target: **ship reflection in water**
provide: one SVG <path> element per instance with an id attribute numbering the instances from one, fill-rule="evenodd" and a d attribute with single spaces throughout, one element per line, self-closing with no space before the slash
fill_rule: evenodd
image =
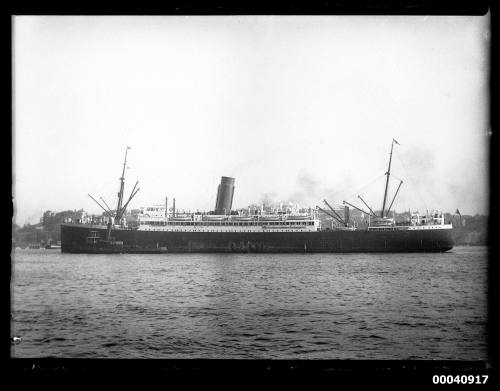
<path id="1" fill-rule="evenodd" d="M 12 336 L 21 339 L 10 347 L 13 357 L 137 358 L 388 359 L 425 359 L 486 360 L 487 247 L 457 247 L 448 253 L 374 254 L 139 254 L 107 255 L 69 254 L 39 250 L 15 250 L 13 272 Z"/>

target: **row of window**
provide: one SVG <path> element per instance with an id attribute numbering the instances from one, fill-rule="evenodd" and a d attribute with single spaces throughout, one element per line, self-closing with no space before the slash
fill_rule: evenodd
<path id="1" fill-rule="evenodd" d="M 386 231 L 405 230 L 412 230 L 433 229 L 442 229 L 441 225 L 429 225 L 427 226 L 404 226 L 384 227 L 369 227 L 367 228 L 371 231 Z"/>
<path id="2" fill-rule="evenodd" d="M 185 229 L 181 228 L 173 228 L 167 231 L 163 230 L 160 228 L 154 228 L 148 227 L 146 228 L 141 228 L 140 231 L 147 231 L 170 232 L 224 232 L 226 233 L 231 232 L 235 233 L 248 232 L 255 233 L 259 231 L 257 231 L 248 229 L 244 229 L 236 231 L 232 231 L 228 229 L 212 227 L 212 229 L 206 228 L 198 230 L 196 229 L 189 231 Z M 260 231 L 265 233 L 274 232 L 307 232 L 311 230 L 306 231 L 300 227 L 295 227 L 291 228 L 285 227 L 281 227 L 280 229 L 276 229 L 271 231 Z M 317 231 L 321 231 L 318 228 Z"/>
<path id="3" fill-rule="evenodd" d="M 233 222 L 229 223 L 225 222 L 172 222 L 160 221 L 144 221 L 140 223 L 142 224 L 156 226 L 167 226 L 165 225 L 174 226 L 295 226 L 312 225 L 315 223 L 313 221 L 293 222 Z"/>

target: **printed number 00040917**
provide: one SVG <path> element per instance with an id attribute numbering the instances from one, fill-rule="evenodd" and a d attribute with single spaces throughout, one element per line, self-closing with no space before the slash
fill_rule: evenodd
<path id="1" fill-rule="evenodd" d="M 454 375 L 456 376 L 450 375 L 433 375 L 432 380 L 433 384 L 485 384 L 488 379 L 488 375 Z"/>

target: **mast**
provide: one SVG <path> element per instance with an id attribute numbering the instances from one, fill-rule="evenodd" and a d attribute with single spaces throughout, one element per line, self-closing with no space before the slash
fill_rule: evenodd
<path id="1" fill-rule="evenodd" d="M 388 168 L 387 172 L 385 173 L 386 177 L 386 181 L 384 195 L 382 209 L 381 213 L 381 217 L 384 218 L 385 206 L 387 197 L 388 185 L 389 181 L 390 173 L 392 158 L 393 149 L 394 143 L 399 144 L 394 138 L 391 144 L 391 147 L 390 156 Z"/>
<path id="2" fill-rule="evenodd" d="M 123 165 L 122 176 L 118 179 L 120 179 L 120 189 L 118 195 L 118 200 L 115 217 L 117 220 L 120 216 L 120 212 L 122 208 L 123 196 L 124 192 L 125 174 L 126 165 L 127 157 L 129 146 L 127 146 L 126 149 L 125 157 Z"/>

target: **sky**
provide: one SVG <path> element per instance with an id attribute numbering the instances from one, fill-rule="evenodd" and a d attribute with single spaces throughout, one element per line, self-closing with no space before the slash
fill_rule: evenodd
<path id="1" fill-rule="evenodd" d="M 86 194 L 104 198 L 109 205 L 115 207 L 125 149 L 130 146 L 125 188 L 127 197 L 137 180 L 141 189 L 131 203 L 132 208 L 164 203 L 165 197 L 176 198 L 176 207 L 188 210 L 213 210 L 220 176 L 235 177 L 234 209 L 254 203 L 284 201 L 314 207 L 326 199 L 335 206 L 345 200 L 360 206 L 359 195 L 375 210 L 381 209 L 391 142 L 396 139 L 394 147 L 388 196 L 391 200 L 400 181 L 404 181 L 392 207 L 397 211 L 434 209 L 465 214 L 488 214 L 489 192 L 489 87 L 490 15 L 480 16 L 13 16 L 13 185 L 14 219 L 17 224 L 37 223 L 43 212 L 82 209 L 94 214 L 102 211 Z"/>

